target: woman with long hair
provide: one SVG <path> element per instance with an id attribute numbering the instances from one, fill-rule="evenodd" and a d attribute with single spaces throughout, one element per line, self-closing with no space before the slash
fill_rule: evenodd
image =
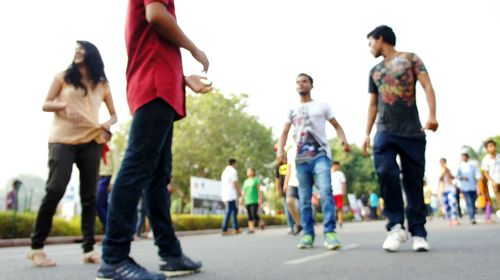
<path id="1" fill-rule="evenodd" d="M 51 229 L 53 216 L 70 180 L 73 164 L 77 165 L 80 175 L 80 193 L 82 208 L 81 226 L 83 235 L 83 263 L 98 263 L 101 256 L 93 249 L 95 242 L 94 236 L 96 212 L 96 188 L 98 179 L 99 163 L 102 151 L 102 144 L 108 142 L 111 136 L 110 128 L 117 120 L 116 114 L 104 69 L 104 65 L 99 51 L 92 43 L 85 41 L 77 41 L 73 60 L 68 69 L 56 75 L 50 87 L 42 109 L 46 112 L 53 112 L 54 116 L 49 138 L 49 152 L 48 159 L 49 173 L 46 185 L 46 193 L 42 201 L 36 220 L 31 238 L 31 249 L 27 256 L 35 266 L 55 266 L 55 262 L 47 257 L 43 251 L 44 243 Z M 103 123 L 99 123 L 99 108 L 104 101 L 110 116 L 109 120 Z"/>

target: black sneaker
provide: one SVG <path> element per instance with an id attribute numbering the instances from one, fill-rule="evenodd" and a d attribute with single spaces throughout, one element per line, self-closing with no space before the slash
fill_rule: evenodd
<path id="1" fill-rule="evenodd" d="M 127 259 L 119 263 L 114 265 L 103 262 L 99 268 L 97 272 L 96 280 L 164 280 L 168 277 L 161 273 L 155 273 L 149 272 L 144 268 L 139 265 L 131 258 L 127 258 Z"/>
<path id="2" fill-rule="evenodd" d="M 300 225 L 297 225 L 297 223 L 294 227 L 294 229 L 292 233 L 294 235 L 298 235 L 303 229 L 304 228 Z"/>
<path id="3" fill-rule="evenodd" d="M 162 262 L 163 261 L 160 265 L 160 270 L 164 273 L 169 277 L 183 276 L 195 273 L 200 271 L 202 264 L 201 262 L 192 260 L 188 257 L 183 254 L 182 256 L 178 257 L 172 257 L 162 258 Z"/>

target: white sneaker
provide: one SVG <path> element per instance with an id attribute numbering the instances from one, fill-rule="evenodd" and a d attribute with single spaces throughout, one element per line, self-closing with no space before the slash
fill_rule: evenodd
<path id="1" fill-rule="evenodd" d="M 414 236 L 413 239 L 413 250 L 417 252 L 426 252 L 430 250 L 430 247 L 428 243 L 425 238 L 417 236 Z"/>
<path id="2" fill-rule="evenodd" d="M 408 233 L 404 230 L 400 224 L 397 224 L 393 226 L 389 232 L 387 237 L 383 244 L 383 249 L 390 252 L 395 252 L 399 250 L 401 246 L 408 238 Z"/>
<path id="3" fill-rule="evenodd" d="M 500 220 L 500 210 L 497 210 L 496 213 L 497 216 Z"/>

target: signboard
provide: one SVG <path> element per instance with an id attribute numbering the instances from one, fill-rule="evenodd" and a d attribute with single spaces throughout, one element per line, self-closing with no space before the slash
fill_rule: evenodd
<path id="1" fill-rule="evenodd" d="M 192 176 L 190 179 L 191 208 L 191 214 L 224 214 L 224 204 L 221 198 L 221 182 L 216 180 L 215 180 Z"/>

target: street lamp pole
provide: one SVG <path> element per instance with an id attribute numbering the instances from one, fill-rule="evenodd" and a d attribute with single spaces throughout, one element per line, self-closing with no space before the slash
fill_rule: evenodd
<path id="1" fill-rule="evenodd" d="M 13 212 L 13 221 L 12 234 L 12 238 L 15 238 L 17 233 L 17 225 L 16 216 L 18 208 L 18 198 L 19 190 L 22 184 L 22 182 L 16 179 L 13 183 L 14 188 L 15 190 L 15 194 Z"/>

